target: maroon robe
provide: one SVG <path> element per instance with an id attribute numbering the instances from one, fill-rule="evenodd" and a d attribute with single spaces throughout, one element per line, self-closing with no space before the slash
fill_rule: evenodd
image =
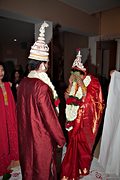
<path id="1" fill-rule="evenodd" d="M 70 122 L 71 121 L 67 122 L 66 127 L 68 128 L 72 126 L 73 128 L 72 130 L 68 132 L 69 140 L 66 153 L 62 163 L 61 172 L 61 178 L 65 177 L 63 178 L 69 180 L 75 179 L 73 180 L 78 180 L 80 176 L 83 176 L 89 174 L 89 171 L 92 159 L 92 153 L 93 147 L 100 123 L 104 106 L 104 103 L 102 95 L 101 87 L 99 82 L 95 77 L 91 76 L 91 81 L 87 88 L 87 93 L 85 97 L 84 96 L 82 100 L 77 100 L 77 98 L 72 97 L 68 98 L 67 102 L 70 104 L 74 103 L 79 106 L 78 112 L 77 116 L 75 120 Z"/>
<path id="2" fill-rule="evenodd" d="M 18 143 L 17 128 L 16 111 L 15 103 L 14 100 L 10 86 L 11 85 L 7 82 L 4 83 L 4 84 L 7 95 L 7 105 L 5 105 L 5 100 L 3 94 L 2 88 L 0 88 L 0 176 L 7 172 L 8 171 L 7 168 L 11 161 L 13 160 L 17 160 L 19 159 L 18 154 Z"/>
<path id="3" fill-rule="evenodd" d="M 47 180 L 52 179 L 56 180 L 57 178 L 56 174 L 55 159 L 55 153 L 56 145 L 64 146 L 65 139 L 60 125 L 52 103 L 52 94 L 51 90 L 47 84 L 40 80 L 36 78 L 29 78 L 27 77 L 22 80 L 18 88 L 17 105 L 18 124 L 19 134 L 20 161 L 22 172 L 23 180 Z"/>

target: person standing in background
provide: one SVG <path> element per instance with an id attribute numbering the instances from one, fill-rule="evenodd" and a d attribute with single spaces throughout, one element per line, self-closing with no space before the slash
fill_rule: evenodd
<path id="1" fill-rule="evenodd" d="M 15 69 L 13 73 L 12 79 L 11 84 L 12 82 L 11 90 L 12 88 L 13 97 L 14 95 L 15 102 L 17 102 L 17 89 L 22 78 L 23 78 L 22 73 L 20 70 Z"/>
<path id="2" fill-rule="evenodd" d="M 16 165 L 20 163 L 18 163 L 19 158 L 18 147 L 18 141 L 17 128 L 16 109 L 16 108 L 10 85 L 10 83 L 8 82 L 4 82 L 4 78 L 5 74 L 4 66 L 2 62 L 0 62 L 0 112 L 1 110 L 0 117 L 0 176 L 1 176 L 8 172 L 10 167 L 14 164 L 16 163 Z M 9 169 L 8 167 L 9 165 Z"/>
<path id="3" fill-rule="evenodd" d="M 17 101 L 18 128 L 19 133 L 18 134 L 20 154 L 20 162 L 22 174 L 22 180 L 48 180 L 52 179 L 57 180 L 56 166 L 55 157 L 56 151 L 56 147 L 62 147 L 65 143 L 65 138 L 57 116 L 59 112 L 59 100 L 55 89 L 46 72 L 48 68 L 48 63 L 49 59 L 48 57 L 49 53 L 49 49 L 47 44 L 45 44 L 45 37 L 44 39 L 45 28 L 49 26 L 45 21 L 40 28 L 40 33 L 38 39 L 31 48 L 29 57 L 30 59 L 30 65 L 32 65 L 32 69 L 29 73 L 27 77 L 24 77 L 20 83 L 18 88 Z"/>
<path id="4" fill-rule="evenodd" d="M 66 129 L 68 132 L 68 142 L 66 152 L 62 162 L 61 169 L 61 179 L 64 180 L 73 180 L 71 179 L 77 180 L 80 178 L 89 174 L 89 172 L 92 160 L 93 154 L 92 152 L 98 130 L 98 128 L 101 122 L 101 119 L 104 106 L 101 88 L 100 84 L 98 80 L 98 79 L 91 75 L 87 75 L 87 74 L 86 70 L 81 61 L 81 55 L 79 50 L 76 58 L 72 66 L 70 79 L 69 80 L 69 85 L 65 93 L 66 105 L 66 111 L 65 109 L 66 117 Z"/>

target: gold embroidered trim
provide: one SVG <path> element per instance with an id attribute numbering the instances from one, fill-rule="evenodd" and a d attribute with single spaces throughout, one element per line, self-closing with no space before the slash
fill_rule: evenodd
<path id="1" fill-rule="evenodd" d="M 5 105 L 8 105 L 8 98 L 6 90 L 4 84 L 2 84 L 4 83 L 0 84 L 0 88 L 2 89 L 4 100 Z"/>

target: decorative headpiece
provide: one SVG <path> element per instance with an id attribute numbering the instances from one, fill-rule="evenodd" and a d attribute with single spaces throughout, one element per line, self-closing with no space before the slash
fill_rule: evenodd
<path id="1" fill-rule="evenodd" d="M 73 63 L 72 68 L 73 69 L 82 70 L 80 71 L 86 72 L 86 67 L 85 69 L 81 61 L 82 54 L 81 56 L 80 51 L 81 50 L 79 50 L 77 55 L 76 58 Z"/>
<path id="2" fill-rule="evenodd" d="M 49 48 L 47 44 L 45 44 L 45 28 L 49 26 L 45 21 L 44 22 L 41 26 L 39 30 L 40 32 L 38 38 L 38 39 L 33 45 L 31 48 L 29 57 L 28 58 L 41 61 L 49 61 L 49 57 L 48 59 L 49 53 Z"/>

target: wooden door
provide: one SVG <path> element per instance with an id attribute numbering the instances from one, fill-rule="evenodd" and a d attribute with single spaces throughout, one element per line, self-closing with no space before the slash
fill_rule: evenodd
<path id="1" fill-rule="evenodd" d="M 109 79 L 109 75 L 110 71 L 111 70 L 116 68 L 116 58 L 117 42 L 113 40 L 111 41 L 102 41 L 97 42 L 96 58 L 97 70 L 97 72 L 96 72 L 98 76 L 105 77 L 107 79 Z"/>

